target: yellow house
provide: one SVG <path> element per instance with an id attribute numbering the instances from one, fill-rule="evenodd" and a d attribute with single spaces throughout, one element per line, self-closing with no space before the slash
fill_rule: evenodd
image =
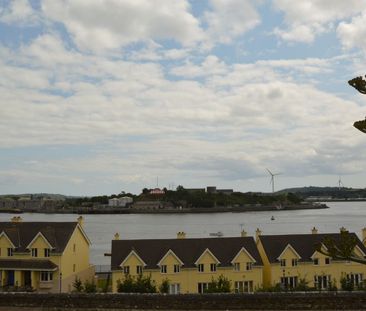
<path id="1" fill-rule="evenodd" d="M 94 276 L 94 267 L 89 264 L 89 250 L 90 242 L 83 229 L 83 220 L 80 216 L 77 222 L 23 222 L 20 217 L 13 217 L 12 222 L 0 222 L 0 286 L 8 290 L 19 289 L 31 289 L 40 292 L 68 292 L 72 290 L 72 284 L 77 277 L 83 280 L 91 280 Z"/>
<path id="2" fill-rule="evenodd" d="M 257 246 L 264 265 L 263 274 L 263 281 L 264 287 L 270 287 L 279 284 L 284 288 L 289 289 L 296 288 L 300 281 L 305 281 L 309 287 L 313 287 L 317 289 L 328 289 L 333 286 L 341 289 L 341 279 L 344 278 L 351 281 L 356 287 L 363 282 L 366 271 L 366 265 L 353 262 L 338 260 L 334 260 L 316 251 L 318 245 L 322 245 L 322 242 L 327 238 L 333 239 L 336 244 L 340 237 L 340 233 L 333 233 L 321 234 L 317 232 L 317 229 L 313 228 L 312 233 L 308 234 L 272 235 L 263 235 L 257 229 Z M 357 237 L 354 233 L 350 234 L 357 239 L 357 244 L 354 251 L 356 255 L 364 258 L 366 254 L 366 248 Z"/>
<path id="3" fill-rule="evenodd" d="M 112 242 L 112 254 L 111 263 L 113 292 L 117 292 L 118 281 L 122 281 L 128 275 L 135 277 L 139 275 L 148 276 L 159 286 L 166 279 L 169 283 L 169 293 L 173 294 L 184 293 L 203 293 L 213 279 L 217 279 L 222 275 L 231 281 L 231 292 L 253 292 L 256 287 L 262 286 L 262 262 L 253 237 L 203 238 L 187 239 L 184 232 L 179 232 L 176 239 L 119 240 L 118 234 Z"/>

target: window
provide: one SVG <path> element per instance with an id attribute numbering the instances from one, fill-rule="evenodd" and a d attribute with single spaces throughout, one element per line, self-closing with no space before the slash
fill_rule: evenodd
<path id="1" fill-rule="evenodd" d="M 291 276 L 287 277 L 281 277 L 281 284 L 282 288 L 287 289 L 292 289 L 297 287 L 297 280 L 298 280 L 297 276 Z"/>
<path id="2" fill-rule="evenodd" d="M 215 263 L 211 263 L 210 266 L 210 271 L 212 272 L 216 272 L 217 268 L 217 265 Z"/>
<path id="3" fill-rule="evenodd" d="M 130 272 L 130 267 L 128 266 L 123 266 L 123 273 L 125 274 L 129 274 Z"/>
<path id="4" fill-rule="evenodd" d="M 331 285 L 331 276 L 329 275 L 318 275 L 320 276 L 315 275 L 314 278 L 314 287 L 321 290 L 322 289 L 329 289 L 329 288 Z"/>
<path id="5" fill-rule="evenodd" d="M 284 267 L 285 265 L 286 267 L 286 259 L 281 259 L 280 262 L 280 266 Z"/>
<path id="6" fill-rule="evenodd" d="M 356 287 L 357 287 L 363 284 L 363 274 L 361 273 L 355 273 L 357 274 L 350 273 L 352 274 L 347 274 L 346 279 Z"/>
<path id="7" fill-rule="evenodd" d="M 77 271 L 76 270 L 76 264 L 73 264 L 73 272 Z"/>
<path id="8" fill-rule="evenodd" d="M 50 254 L 51 250 L 47 248 L 45 248 L 44 251 L 44 257 L 50 257 Z"/>
<path id="9" fill-rule="evenodd" d="M 178 283 L 173 283 L 169 285 L 169 294 L 180 294 L 180 284 Z"/>
<path id="10" fill-rule="evenodd" d="M 36 248 L 32 248 L 31 251 L 31 256 L 34 257 L 38 257 L 38 249 Z"/>
<path id="11" fill-rule="evenodd" d="M 140 275 L 143 273 L 143 266 L 139 265 L 137 265 L 136 268 L 136 272 L 139 276 Z"/>
<path id="12" fill-rule="evenodd" d="M 76 252 L 76 244 L 74 242 L 73 247 L 73 252 Z"/>
<path id="13" fill-rule="evenodd" d="M 234 263 L 234 270 L 236 271 L 240 271 L 240 263 Z"/>
<path id="14" fill-rule="evenodd" d="M 161 273 L 167 273 L 167 265 L 161 265 Z"/>
<path id="15" fill-rule="evenodd" d="M 202 293 L 206 292 L 206 291 L 208 288 L 208 283 L 198 283 L 198 293 L 202 294 Z"/>
<path id="16" fill-rule="evenodd" d="M 175 264 L 174 267 L 174 273 L 179 273 L 180 271 L 180 265 L 179 264 Z"/>
<path id="17" fill-rule="evenodd" d="M 328 265 L 330 264 L 330 258 L 325 258 L 325 264 Z"/>
<path id="18" fill-rule="evenodd" d="M 246 269 L 247 271 L 252 270 L 252 262 L 247 262 L 246 265 Z"/>
<path id="19" fill-rule="evenodd" d="M 292 259 L 292 265 L 293 267 L 298 265 L 298 259 L 296 258 L 294 259 Z"/>
<path id="20" fill-rule="evenodd" d="M 40 276 L 40 281 L 52 281 L 53 279 L 53 273 L 51 272 L 45 271 L 41 271 Z"/>
<path id="21" fill-rule="evenodd" d="M 9 257 L 13 256 L 13 248 L 8 248 L 7 251 L 7 256 Z"/>
<path id="22" fill-rule="evenodd" d="M 319 259 L 318 258 L 314 258 L 313 261 L 314 266 L 315 265 L 319 265 Z"/>
<path id="23" fill-rule="evenodd" d="M 204 272 L 204 264 L 198 264 L 198 271 L 200 272 Z"/>
<path id="24" fill-rule="evenodd" d="M 248 293 L 253 292 L 253 281 L 236 281 L 234 284 L 235 293 Z"/>

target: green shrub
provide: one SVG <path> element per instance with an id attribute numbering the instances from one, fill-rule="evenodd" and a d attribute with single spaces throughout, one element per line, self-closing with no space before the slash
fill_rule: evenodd
<path id="1" fill-rule="evenodd" d="M 169 287 L 170 283 L 168 279 L 164 279 L 159 287 L 159 292 L 162 293 L 167 293 L 165 294 L 169 293 Z"/>
<path id="2" fill-rule="evenodd" d="M 84 289 L 84 287 L 80 278 L 76 277 L 72 285 L 75 291 L 78 292 L 82 292 Z"/>

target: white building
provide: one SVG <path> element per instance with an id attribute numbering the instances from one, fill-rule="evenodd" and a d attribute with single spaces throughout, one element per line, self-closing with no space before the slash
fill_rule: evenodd
<path id="1" fill-rule="evenodd" d="M 117 198 L 113 198 L 108 200 L 108 205 L 114 207 L 126 207 L 126 205 L 133 202 L 133 199 L 130 197 L 125 196 L 123 197 Z"/>

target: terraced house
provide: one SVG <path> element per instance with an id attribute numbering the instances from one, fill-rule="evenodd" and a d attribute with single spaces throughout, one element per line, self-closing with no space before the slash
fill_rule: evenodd
<path id="1" fill-rule="evenodd" d="M 94 269 L 89 262 L 89 250 L 90 242 L 83 229 L 83 220 L 80 216 L 77 222 L 23 222 L 20 217 L 13 217 L 12 222 L 0 222 L 0 287 L 10 290 L 19 288 L 24 289 L 31 289 L 40 292 L 68 292 L 72 290 L 72 284 L 76 277 L 86 280 L 91 280 L 94 276 Z"/>
<path id="2" fill-rule="evenodd" d="M 112 256 L 111 261 L 113 292 L 117 291 L 118 280 L 123 281 L 127 274 L 135 277 L 139 275 L 150 276 L 158 287 L 165 280 L 169 280 L 169 293 L 203 293 L 213 279 L 217 279 L 222 275 L 231 281 L 231 288 L 233 292 L 253 292 L 255 288 L 262 285 L 262 262 L 253 237 L 201 238 L 186 238 L 184 232 L 179 232 L 176 239 L 121 240 L 116 236 L 112 243 Z"/>
<path id="3" fill-rule="evenodd" d="M 313 287 L 322 290 L 326 290 L 334 286 L 341 289 L 341 279 L 345 279 L 351 281 L 356 288 L 362 283 L 366 273 L 366 265 L 343 260 L 335 260 L 317 251 L 317 246 L 321 244 L 324 250 L 326 249 L 323 243 L 328 237 L 338 244 L 341 238 L 341 233 L 330 233 L 322 234 L 318 233 L 317 229 L 313 228 L 311 234 L 271 235 L 263 235 L 257 229 L 257 245 L 264 264 L 263 275 L 264 287 L 270 287 L 280 283 L 283 288 L 291 289 L 296 288 L 301 280 L 306 282 L 309 287 Z M 358 240 L 353 253 L 360 257 L 365 258 L 366 252 L 366 248 L 354 233 L 349 233 Z M 363 233 L 366 233 L 364 228 Z"/>

